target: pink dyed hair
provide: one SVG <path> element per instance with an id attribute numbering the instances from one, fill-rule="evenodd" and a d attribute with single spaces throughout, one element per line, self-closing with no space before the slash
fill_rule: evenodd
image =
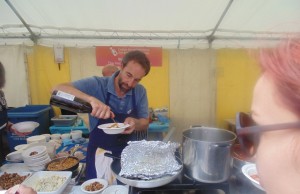
<path id="1" fill-rule="evenodd" d="M 270 74 L 274 80 L 276 84 L 280 97 L 285 105 L 292 111 L 300 117 L 300 39 L 290 39 L 281 43 L 277 48 L 273 49 L 262 49 L 260 52 L 260 62 L 263 72 Z"/>

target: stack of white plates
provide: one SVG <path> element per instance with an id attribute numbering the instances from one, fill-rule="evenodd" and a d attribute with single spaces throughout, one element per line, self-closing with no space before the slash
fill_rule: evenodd
<path id="1" fill-rule="evenodd" d="M 22 155 L 24 162 L 28 167 L 30 170 L 35 171 L 40 171 L 45 169 L 45 165 L 49 162 L 51 161 L 51 160 L 47 152 L 47 150 L 46 146 L 36 146 L 26 149 L 22 154 Z"/>

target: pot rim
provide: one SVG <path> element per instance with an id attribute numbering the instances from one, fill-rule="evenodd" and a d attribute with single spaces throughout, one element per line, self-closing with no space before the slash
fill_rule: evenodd
<path id="1" fill-rule="evenodd" d="M 205 143 L 225 144 L 231 143 L 229 144 L 234 144 L 234 142 L 237 138 L 237 135 L 231 131 L 225 129 L 219 128 L 209 127 L 205 127 L 201 126 L 203 127 L 196 127 L 190 128 L 182 132 L 183 137 L 189 139 L 196 141 L 202 142 Z M 231 140 L 219 141 L 212 141 L 202 140 L 196 139 L 192 137 L 188 137 L 185 133 L 189 133 L 187 132 L 191 130 L 196 130 L 198 129 L 207 129 L 212 130 L 225 132 L 229 133 L 234 136 L 233 137 Z"/>

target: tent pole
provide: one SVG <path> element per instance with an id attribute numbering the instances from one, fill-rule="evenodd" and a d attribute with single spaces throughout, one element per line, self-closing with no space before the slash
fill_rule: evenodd
<path id="1" fill-rule="evenodd" d="M 210 42 L 208 43 L 213 42 L 214 38 L 214 35 L 222 21 L 227 13 L 229 9 L 232 4 L 233 0 L 230 0 L 227 5 L 221 16 L 218 21 L 212 32 L 208 37 L 208 42 Z"/>
<path id="2" fill-rule="evenodd" d="M 211 108 L 209 112 L 209 118 L 210 118 L 209 122 L 211 126 L 217 126 L 216 120 L 216 116 L 217 98 L 217 76 L 216 72 L 215 53 L 214 49 L 212 47 L 212 42 L 207 43 L 209 44 L 208 50 L 209 58 L 210 76 L 214 77 L 212 78 L 214 79 L 210 79 L 209 87 L 211 88 L 213 92 L 211 97 L 210 100 Z"/>
<path id="3" fill-rule="evenodd" d="M 29 26 L 22 17 L 12 4 L 9 0 L 5 0 L 5 1 L 16 15 L 21 21 L 26 28 L 29 32 L 31 34 L 30 38 L 36 45 L 37 41 L 37 37 L 30 28 Z"/>

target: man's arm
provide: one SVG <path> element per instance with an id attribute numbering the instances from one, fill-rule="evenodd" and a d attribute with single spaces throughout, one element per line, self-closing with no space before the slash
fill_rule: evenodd
<path id="1" fill-rule="evenodd" d="M 53 92 L 55 90 L 59 90 L 73 95 L 91 104 L 91 105 L 93 109 L 91 115 L 95 117 L 103 119 L 107 119 L 111 117 L 114 117 L 114 115 L 111 111 L 109 106 L 106 105 L 102 102 L 96 98 L 85 93 L 75 88 L 72 84 L 73 83 L 64 83 L 58 85 L 53 88 Z"/>

